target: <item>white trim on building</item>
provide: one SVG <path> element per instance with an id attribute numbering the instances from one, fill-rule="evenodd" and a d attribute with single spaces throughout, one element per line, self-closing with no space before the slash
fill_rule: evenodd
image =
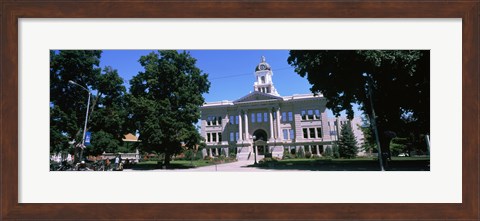
<path id="1" fill-rule="evenodd" d="M 254 91 L 234 101 L 208 102 L 201 107 L 201 135 L 205 138 L 209 157 L 224 152 L 227 156 L 230 151 L 235 151 L 239 160 L 250 159 L 255 152 L 260 156 L 268 153 L 275 157 L 282 157 L 285 150 L 289 151 L 302 149 L 317 155 L 321 155 L 327 147 L 331 146 L 337 139 L 332 133 L 331 122 L 347 120 L 345 119 L 328 118 L 326 111 L 326 99 L 322 95 L 304 94 L 297 94 L 289 96 L 280 96 L 274 86 L 272 79 L 273 72 L 263 56 L 261 61 L 255 69 L 255 76 Z M 265 141 L 264 145 L 258 146 L 254 152 L 254 135 L 257 140 Z M 358 140 L 362 140 L 357 126 L 351 125 Z M 350 122 L 358 122 L 357 118 Z M 338 132 L 338 127 L 333 130 Z"/>

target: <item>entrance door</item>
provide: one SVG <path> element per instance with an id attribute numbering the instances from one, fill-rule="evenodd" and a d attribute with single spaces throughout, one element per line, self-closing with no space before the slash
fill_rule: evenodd
<path id="1" fill-rule="evenodd" d="M 254 139 L 254 143 L 257 148 L 258 152 L 257 155 L 265 155 L 267 152 L 268 154 L 268 147 L 266 144 L 267 138 L 267 134 L 264 130 L 260 129 L 258 129 L 253 133 Z"/>

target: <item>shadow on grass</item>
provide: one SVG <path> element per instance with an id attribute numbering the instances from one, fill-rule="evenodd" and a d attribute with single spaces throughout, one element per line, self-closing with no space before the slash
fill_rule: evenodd
<path id="1" fill-rule="evenodd" d="M 375 160 L 351 159 L 316 159 L 318 160 L 307 159 L 303 160 L 299 159 L 293 160 L 282 160 L 274 162 L 266 162 L 256 165 L 250 165 L 245 167 L 256 167 L 260 169 L 277 170 L 289 170 L 312 171 L 380 171 L 379 163 Z M 409 159 L 407 160 L 395 160 L 389 161 L 386 170 L 391 171 L 430 171 L 429 165 L 431 160 L 427 159 L 421 159 L 415 160 Z"/>

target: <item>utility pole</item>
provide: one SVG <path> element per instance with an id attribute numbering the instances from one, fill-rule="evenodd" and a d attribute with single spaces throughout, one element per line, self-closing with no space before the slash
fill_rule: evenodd
<path id="1" fill-rule="evenodd" d="M 85 144 L 85 139 L 87 127 L 89 110 L 90 104 L 90 100 L 91 94 L 90 90 L 83 86 L 71 80 L 69 80 L 69 83 L 80 87 L 88 92 L 88 99 L 87 104 L 85 121 L 84 126 L 82 142 L 80 155 L 79 160 L 82 161 L 84 148 L 86 147 Z"/>
<path id="2" fill-rule="evenodd" d="M 371 117 L 370 122 L 374 130 L 375 138 L 378 149 L 378 157 L 381 171 L 385 171 L 383 163 L 383 157 L 380 144 L 378 132 L 376 124 L 376 117 L 373 104 L 372 91 L 371 83 L 372 85 L 373 83 L 373 81 L 370 74 L 364 73 L 364 77 L 365 75 L 367 78 L 368 93 L 371 109 L 372 116 Z"/>

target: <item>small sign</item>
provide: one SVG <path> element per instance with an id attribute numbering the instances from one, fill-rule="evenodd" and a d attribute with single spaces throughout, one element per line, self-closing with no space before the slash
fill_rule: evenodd
<path id="1" fill-rule="evenodd" d="M 89 146 L 87 145 L 91 145 L 90 141 L 91 143 L 91 132 L 86 132 L 85 139 L 85 143 L 84 141 L 85 145 Z"/>

